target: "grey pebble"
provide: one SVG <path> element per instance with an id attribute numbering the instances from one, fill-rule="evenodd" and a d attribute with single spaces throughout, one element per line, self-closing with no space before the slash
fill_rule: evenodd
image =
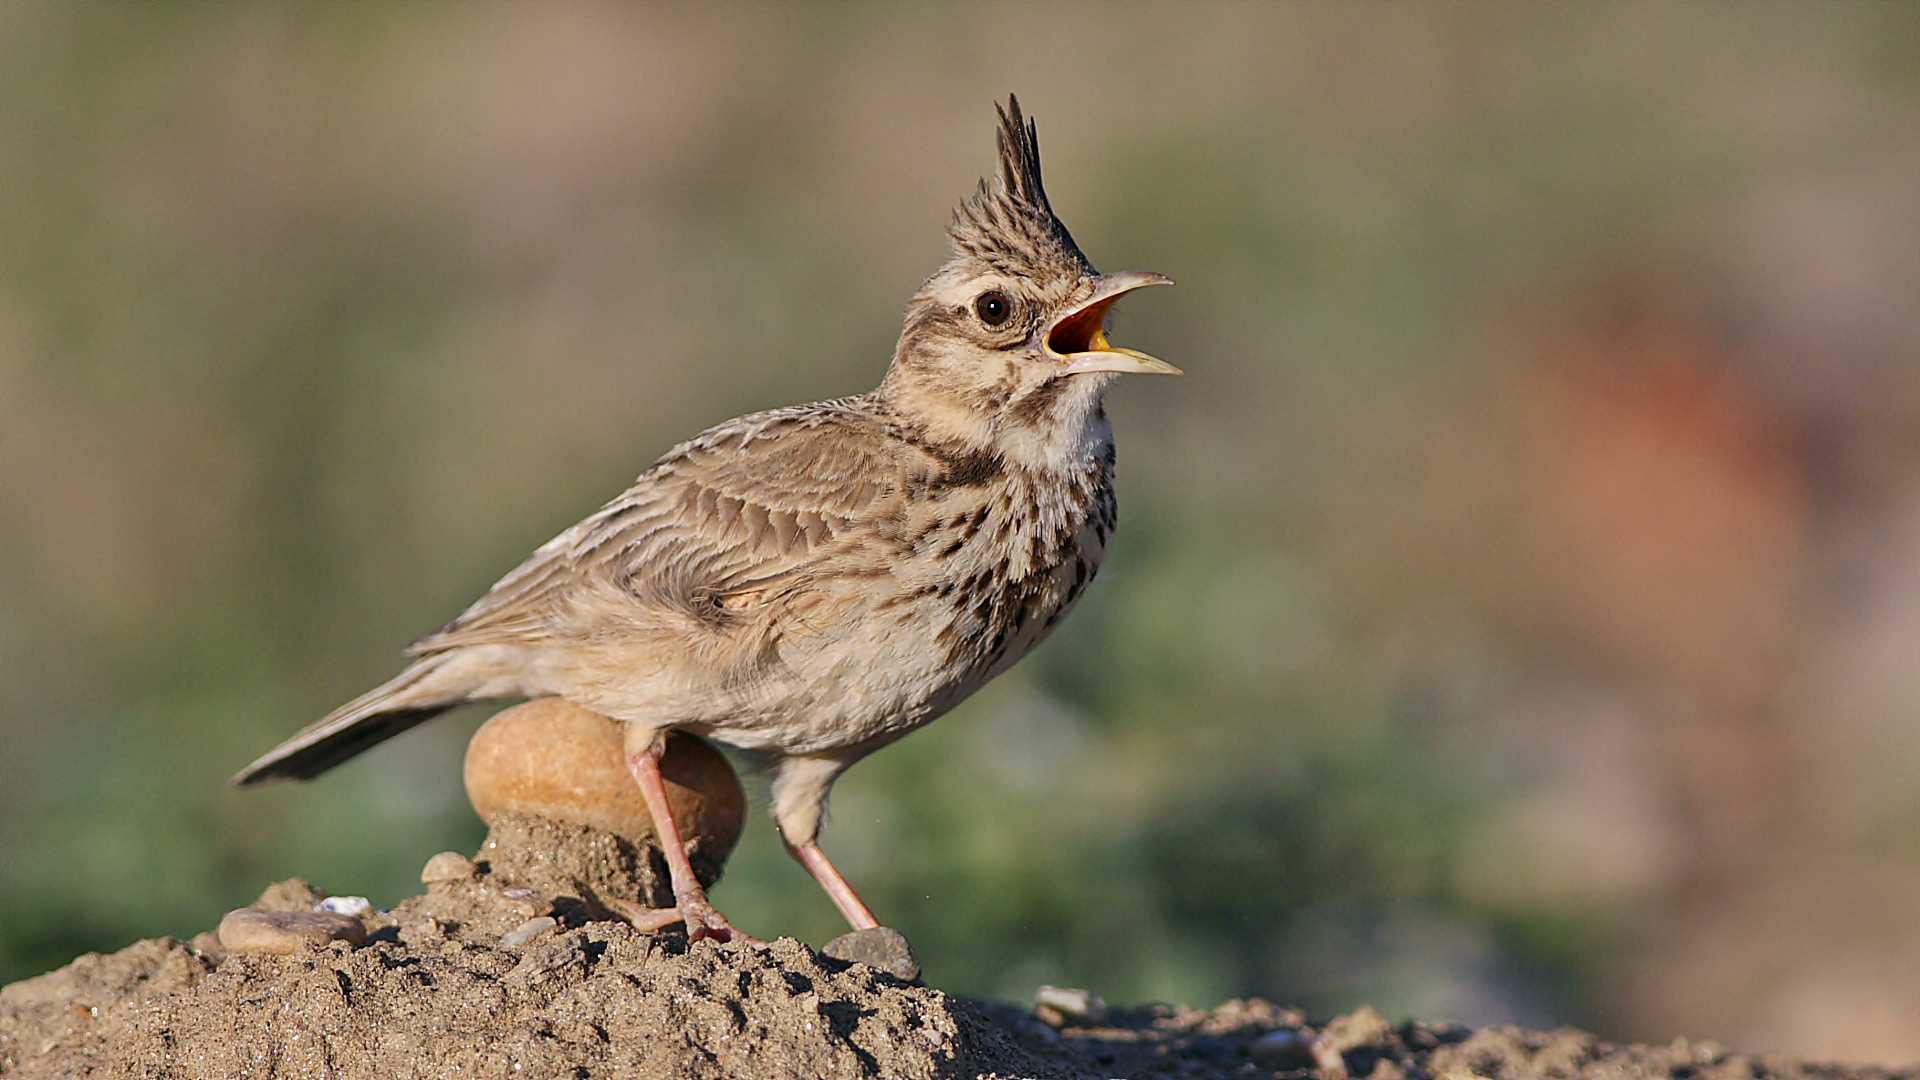
<path id="1" fill-rule="evenodd" d="M 1255 1063 L 1263 1068 L 1278 1071 L 1307 1067 L 1314 1064 L 1314 1040 L 1303 1033 L 1290 1030 L 1275 1030 L 1260 1036 L 1249 1045 L 1249 1053 Z"/>
<path id="2" fill-rule="evenodd" d="M 820 950 L 822 955 L 849 962 L 863 963 L 908 982 L 920 979 L 921 966 L 906 938 L 897 931 L 885 926 L 854 931 L 830 940 Z"/>

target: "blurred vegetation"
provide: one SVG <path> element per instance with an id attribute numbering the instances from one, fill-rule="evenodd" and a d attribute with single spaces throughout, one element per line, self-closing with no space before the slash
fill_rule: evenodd
<path id="1" fill-rule="evenodd" d="M 1920 921 L 1907 901 L 1920 874 L 1920 640 L 1920 226 L 1920 10 L 1910 5 L 1055 5 L 664 8 L 609 4 L 338 7 L 18 3 L 0 8 L 0 933 L 0 982 L 155 934 L 192 935 L 282 876 L 394 903 L 434 851 L 478 845 L 458 758 L 483 709 L 433 723 L 310 784 L 234 793 L 224 778 L 295 728 L 396 670 L 399 651 L 681 439 L 739 412 L 866 390 L 882 375 L 906 296 L 943 257 L 946 214 L 992 164 L 991 101 L 1013 89 L 1040 123 L 1053 202 L 1100 267 L 1168 272 L 1181 287 L 1127 302 L 1115 335 L 1190 372 L 1114 390 L 1123 518 L 1116 553 L 1081 609 L 1040 652 L 943 721 L 860 765 L 839 785 L 824 844 L 945 989 L 1023 999 L 1041 981 L 1207 1006 L 1232 995 L 1474 1020 L 1579 1021 L 1619 1036 L 1705 1035 L 1814 1053 L 1920 1058 Z M 749 932 L 827 939 L 839 918 L 757 819 L 715 898 Z"/>

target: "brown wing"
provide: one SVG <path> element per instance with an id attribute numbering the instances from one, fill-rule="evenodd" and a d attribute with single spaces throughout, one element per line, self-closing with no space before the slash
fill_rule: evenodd
<path id="1" fill-rule="evenodd" d="M 619 497 L 541 547 L 447 627 L 416 642 L 408 653 L 427 654 L 474 644 L 536 643 L 582 632 L 579 597 L 613 586 L 638 604 L 673 611 L 789 587 L 830 571 L 832 557 L 859 543 L 856 534 L 892 502 L 900 489 L 900 445 L 850 399 L 756 414 L 722 424 L 670 452 Z"/>

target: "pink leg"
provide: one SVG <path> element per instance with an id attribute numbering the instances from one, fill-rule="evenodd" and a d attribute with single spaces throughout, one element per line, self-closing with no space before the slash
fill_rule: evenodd
<path id="1" fill-rule="evenodd" d="M 816 841 L 810 840 L 800 844 L 786 843 L 788 852 L 807 869 L 833 901 L 855 930 L 875 928 L 880 925 L 872 913 L 819 847 Z"/>
<path id="2" fill-rule="evenodd" d="M 684 921 L 690 942 L 709 936 L 723 942 L 736 941 L 760 944 L 735 929 L 713 908 L 693 871 L 668 803 L 659 763 L 663 743 L 656 741 L 650 747 L 628 753 L 629 766 L 647 804 L 668 866 L 676 903 L 675 910 L 653 910 L 622 904 L 636 926 L 644 930 L 653 930 L 677 921 Z"/>

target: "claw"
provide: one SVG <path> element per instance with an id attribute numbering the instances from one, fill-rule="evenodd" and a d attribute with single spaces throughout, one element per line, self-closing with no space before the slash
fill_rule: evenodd
<path id="1" fill-rule="evenodd" d="M 688 931 L 689 942 L 709 937 L 719 942 L 745 942 L 749 940 L 745 935 L 731 926 L 726 919 L 709 904 L 703 901 L 682 901 L 678 909 L 682 916 Z"/>

